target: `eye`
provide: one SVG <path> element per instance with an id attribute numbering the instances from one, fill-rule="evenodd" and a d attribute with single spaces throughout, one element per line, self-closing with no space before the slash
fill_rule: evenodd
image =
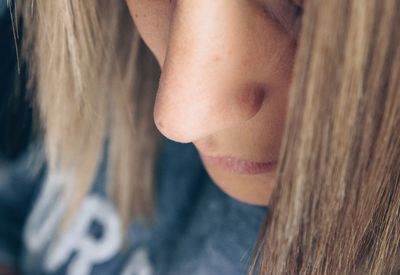
<path id="1" fill-rule="evenodd" d="M 302 15 L 303 11 L 303 7 L 302 0 L 290 0 L 290 6 L 291 4 L 293 10 L 292 10 L 295 16 L 298 17 Z"/>
<path id="2" fill-rule="evenodd" d="M 265 0 L 265 8 L 266 12 L 288 32 L 292 33 L 294 29 L 298 26 L 299 19 L 300 19 L 303 12 L 303 7 L 300 0 Z"/>
<path id="3" fill-rule="evenodd" d="M 291 0 L 291 2 L 292 2 L 296 5 L 302 7 L 303 7 L 304 1 L 305 0 Z"/>

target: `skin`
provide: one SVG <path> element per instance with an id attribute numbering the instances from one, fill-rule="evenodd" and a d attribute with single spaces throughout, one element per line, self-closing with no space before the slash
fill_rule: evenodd
<path id="1" fill-rule="evenodd" d="M 274 186 L 276 167 L 270 171 L 259 174 L 245 175 L 223 169 L 205 161 L 203 155 L 231 156 L 236 158 L 260 162 L 278 161 L 287 110 L 288 94 L 296 47 L 295 41 L 284 27 L 286 23 L 293 21 L 293 11 L 288 8 L 295 4 L 287 0 L 127 0 L 129 10 L 141 36 L 155 56 L 162 70 L 159 87 L 154 108 L 154 120 L 157 127 L 164 136 L 177 142 L 186 143 L 192 142 L 199 152 L 206 170 L 215 183 L 227 194 L 240 201 L 258 205 L 267 205 Z M 273 11 L 281 15 L 278 20 L 265 10 Z"/>

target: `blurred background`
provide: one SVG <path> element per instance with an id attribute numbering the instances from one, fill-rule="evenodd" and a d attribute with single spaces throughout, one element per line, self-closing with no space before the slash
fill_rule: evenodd
<path id="1" fill-rule="evenodd" d="M 11 6 L 10 9 L 7 5 L 7 0 L 0 0 L 0 163 L 13 161 L 25 151 L 27 147 L 35 138 L 33 123 L 33 107 L 31 102 L 32 94 L 28 93 L 26 89 L 27 77 L 27 64 L 21 61 L 21 58 L 17 59 L 17 53 L 20 49 L 22 41 L 23 34 L 21 30 L 22 22 L 19 22 L 13 26 L 19 25 L 19 29 L 14 28 L 16 36 L 14 41 L 14 36 L 12 20 L 16 20 L 13 11 L 13 1 L 9 1 Z"/>

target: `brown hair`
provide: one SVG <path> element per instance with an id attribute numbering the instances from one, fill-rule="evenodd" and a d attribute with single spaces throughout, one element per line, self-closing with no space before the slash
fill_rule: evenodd
<path id="1" fill-rule="evenodd" d="M 357 0 L 307 0 L 305 4 L 290 96 L 289 109 L 275 188 L 269 213 L 260 235 L 260 240 L 251 273 L 275 274 L 386 274 L 398 272 L 400 235 L 400 55 L 400 2 L 396 0 L 370 0 L 361 2 Z M 84 196 L 93 179 L 105 142 L 107 142 L 111 192 L 124 220 L 128 221 L 130 217 L 148 213 L 152 196 L 151 186 L 158 138 L 152 120 L 152 105 L 159 72 L 153 58 L 138 37 L 123 1 L 95 0 L 60 0 L 56 1 L 36 0 L 22 6 L 27 34 L 25 49 L 34 73 L 33 77 L 46 134 L 47 153 L 51 171 L 63 169 L 73 172 L 79 181 L 68 189 L 76 206 Z"/>
<path id="2" fill-rule="evenodd" d="M 69 216 L 73 215 L 91 185 L 100 161 L 103 155 L 107 156 L 109 190 L 125 223 L 134 216 L 144 216 L 151 212 L 153 169 L 159 135 L 153 123 L 152 116 L 153 106 L 159 70 L 155 61 L 134 30 L 133 23 L 123 1 L 93 0 L 85 0 L 47 1 L 16 2 L 24 17 L 25 34 L 24 41 L 24 53 L 31 67 L 31 87 L 37 90 L 36 96 L 45 132 L 45 141 L 50 173 L 60 170 L 74 175 L 75 182 L 65 187 L 71 204 Z"/>
<path id="3" fill-rule="evenodd" d="M 262 233 L 263 242 L 259 245 L 258 259 L 265 274 L 387 274 L 398 272 L 400 241 L 400 37 L 398 25 L 400 21 L 400 2 L 396 0 L 357 1 L 341 0 L 325 1 L 311 0 L 306 2 L 302 29 L 291 91 L 288 115 L 276 185 L 272 199 L 270 212 Z"/>

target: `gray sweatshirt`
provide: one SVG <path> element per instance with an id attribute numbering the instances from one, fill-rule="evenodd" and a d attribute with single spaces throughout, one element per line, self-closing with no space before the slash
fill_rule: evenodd
<path id="1" fill-rule="evenodd" d="M 55 236 L 65 207 L 61 185 L 73 182 L 74 179 L 65 174 L 47 175 L 46 166 L 39 147 L 33 147 L 17 162 L 0 167 L 0 263 L 15 265 L 25 274 L 71 274 L 75 275 L 104 274 L 139 275 L 168 274 L 178 275 L 197 274 L 205 275 L 222 274 L 232 275 L 239 274 L 246 274 L 259 228 L 268 208 L 249 205 L 234 200 L 220 190 L 207 175 L 196 150 L 192 144 L 180 144 L 163 138 L 156 169 L 155 192 L 155 212 L 152 223 L 148 224 L 140 220 L 133 220 L 128 231 L 128 238 L 124 240 L 120 233 L 122 224 L 115 207 L 106 194 L 105 178 L 107 171 L 104 160 L 99 169 L 98 174 L 90 192 L 87 196 L 68 230 L 62 235 Z"/>

